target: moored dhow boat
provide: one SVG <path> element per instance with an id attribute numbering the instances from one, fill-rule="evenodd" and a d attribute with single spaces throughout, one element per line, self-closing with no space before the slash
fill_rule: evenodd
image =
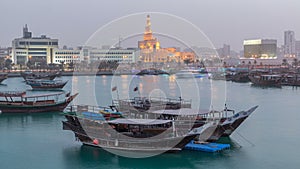
<path id="1" fill-rule="evenodd" d="M 23 71 L 25 72 L 21 72 L 20 75 L 24 78 L 25 82 L 26 80 L 35 79 L 40 79 L 53 80 L 58 76 L 60 75 L 60 72 L 54 71 L 56 72 L 39 72 L 27 71 Z"/>
<path id="2" fill-rule="evenodd" d="M 209 122 L 213 122 L 213 124 L 209 126 L 203 134 L 196 138 L 198 141 L 205 142 L 213 142 L 217 141 L 221 137 L 227 137 L 231 135 L 242 123 L 246 118 L 248 118 L 251 113 L 255 111 L 258 106 L 255 106 L 250 109 L 246 111 L 241 111 L 237 113 L 233 110 L 227 109 L 226 107 L 223 111 L 210 110 L 212 111 L 204 110 L 197 110 L 189 108 L 163 110 L 159 110 L 151 112 L 150 111 L 139 113 L 144 115 L 141 117 L 146 117 L 162 119 L 176 119 L 176 121 L 180 123 L 180 126 L 185 125 L 189 125 L 192 130 L 196 129 Z M 136 116 L 135 114 L 132 115 Z"/>
<path id="3" fill-rule="evenodd" d="M 6 73 L 0 73 L 0 83 L 1 83 L 6 79 L 8 78 L 8 74 Z"/>
<path id="4" fill-rule="evenodd" d="M 139 102 L 131 102 L 127 100 L 118 100 L 116 105 L 118 109 L 122 110 L 127 117 L 133 118 L 138 117 L 142 118 L 159 119 L 176 119 L 176 122 L 180 122 L 180 126 L 189 126 L 189 128 L 194 129 L 200 127 L 208 122 L 213 121 L 218 125 L 210 126 L 210 130 L 209 134 L 206 134 L 205 140 L 202 134 L 201 141 L 216 141 L 223 136 L 230 136 L 241 124 L 258 106 L 253 107 L 247 111 L 242 111 L 237 113 L 233 110 L 227 109 L 226 104 L 224 110 L 220 111 L 212 110 L 196 110 L 191 108 L 191 102 L 188 102 L 188 104 L 182 104 L 185 106 L 176 106 L 174 107 L 166 106 L 166 103 L 176 103 L 173 101 L 163 101 L 160 103 L 158 102 L 154 105 L 149 104 L 149 101 L 141 101 L 141 99 L 135 99 Z M 208 131 L 205 132 L 208 133 Z"/>
<path id="5" fill-rule="evenodd" d="M 113 111 L 107 111 L 107 108 L 103 108 L 90 106 L 71 106 L 66 109 L 65 116 L 68 121 L 63 121 L 63 130 L 70 130 L 74 132 L 76 138 L 84 144 L 99 147 L 110 150 L 141 152 L 156 152 L 179 151 L 199 134 L 201 134 L 201 131 L 187 130 L 181 127 L 177 127 L 173 120 L 153 119 L 133 119 L 117 118 L 113 120 L 103 120 L 101 111 L 105 111 L 108 113 Z M 91 113 L 94 115 L 90 116 L 85 115 Z M 206 125 L 203 130 L 208 127 Z"/>
<path id="6" fill-rule="evenodd" d="M 22 91 L 18 92 L 19 91 L 1 91 L 0 94 L 0 109 L 2 113 L 33 113 L 50 112 L 54 112 L 63 111 L 68 104 L 78 95 L 78 93 L 71 95 L 68 93 L 61 92 L 48 94 L 32 95 L 26 95 L 26 92 Z"/>
<path id="7" fill-rule="evenodd" d="M 51 80 L 37 79 L 34 79 L 30 80 L 26 80 L 26 84 L 30 85 L 33 88 L 31 89 L 41 90 L 39 89 L 48 90 L 54 90 L 61 89 L 66 85 L 68 81 L 56 80 Z"/>
<path id="8" fill-rule="evenodd" d="M 135 109 L 141 111 L 147 111 L 151 110 L 152 111 L 156 110 L 169 109 L 170 109 L 191 108 L 192 102 L 191 100 L 187 100 L 183 99 L 180 96 L 178 99 L 170 98 L 150 97 L 135 97 L 132 99 L 123 99 L 113 100 L 113 105 L 117 107 L 120 111 L 124 112 L 128 112 L 130 110 Z"/>
<path id="9" fill-rule="evenodd" d="M 282 85 L 293 86 L 300 86 L 300 74 L 296 73 L 290 73 L 285 75 L 283 75 L 282 84 Z"/>
<path id="10" fill-rule="evenodd" d="M 214 142 L 218 140 L 219 140 L 220 137 L 227 137 L 231 135 L 242 123 L 245 119 L 246 119 L 256 110 L 258 106 L 255 106 L 246 111 L 241 111 L 237 113 L 236 114 L 234 110 L 230 110 L 226 108 L 225 109 L 225 110 L 220 113 L 216 113 L 219 114 L 220 121 L 216 129 L 212 135 L 206 140 L 209 142 Z"/>
<path id="11" fill-rule="evenodd" d="M 253 85 L 259 86 L 272 87 L 281 87 L 282 83 L 282 79 L 283 79 L 281 75 L 277 74 L 250 74 L 249 77 L 250 81 L 254 84 Z"/>
<path id="12" fill-rule="evenodd" d="M 232 81 L 235 82 L 243 83 L 250 82 L 249 75 L 249 73 L 247 72 L 236 72 L 232 77 Z"/>
<path id="13" fill-rule="evenodd" d="M 145 75 L 161 75 L 166 74 L 164 75 L 168 75 L 170 74 L 162 70 L 153 68 L 148 68 L 150 69 L 144 69 L 137 73 L 136 75 L 142 76 Z"/>

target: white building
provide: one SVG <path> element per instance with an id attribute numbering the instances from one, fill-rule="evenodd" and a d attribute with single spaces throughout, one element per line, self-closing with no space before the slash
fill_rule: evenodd
<path id="1" fill-rule="evenodd" d="M 49 38 L 44 35 L 43 35 L 39 37 L 32 37 L 32 33 L 28 31 L 27 24 L 23 29 L 23 37 L 21 38 L 17 38 L 12 41 L 12 52 L 11 54 L 13 63 L 25 65 L 29 60 L 33 63 L 51 63 L 53 62 L 54 50 L 58 48 L 58 39 L 53 39 Z"/>
<path id="2" fill-rule="evenodd" d="M 76 63 L 81 61 L 83 57 L 82 56 L 82 50 L 78 49 L 54 49 L 54 54 L 52 63 L 58 64 L 62 63 L 62 62 L 66 64 L 71 63 L 71 62 Z"/>
<path id="3" fill-rule="evenodd" d="M 295 57 L 296 53 L 296 44 L 295 35 L 294 31 L 285 31 L 284 34 L 284 53 L 285 57 Z"/>
<path id="4" fill-rule="evenodd" d="M 116 61 L 120 63 L 134 63 L 136 60 L 135 54 L 135 50 L 133 49 L 123 49 L 116 48 L 112 49 L 92 49 L 88 51 L 89 53 L 89 62 L 100 61 Z"/>
<path id="5" fill-rule="evenodd" d="M 135 49 L 119 49 L 115 48 L 111 49 L 100 49 L 89 47 L 80 47 L 82 48 L 74 49 L 54 49 L 53 61 L 52 63 L 60 64 L 62 62 L 66 64 L 71 62 L 76 63 L 83 61 L 85 61 L 88 63 L 99 61 L 116 61 L 119 63 L 134 63 L 136 60 L 136 54 Z"/>

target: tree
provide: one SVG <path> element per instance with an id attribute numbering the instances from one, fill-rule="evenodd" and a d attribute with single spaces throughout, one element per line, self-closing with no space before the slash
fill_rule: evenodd
<path id="1" fill-rule="evenodd" d="M 297 67 L 298 65 L 298 59 L 296 58 L 294 58 L 292 64 L 292 66 Z"/>
<path id="2" fill-rule="evenodd" d="M 62 61 L 59 63 L 61 63 L 60 66 L 61 71 L 64 72 L 64 63 L 66 62 Z"/>
<path id="3" fill-rule="evenodd" d="M 283 67 L 284 66 L 288 66 L 288 64 L 287 59 L 283 59 L 282 62 Z"/>
<path id="4" fill-rule="evenodd" d="M 12 60 L 9 58 L 5 60 L 4 67 L 5 67 L 9 70 L 11 70 L 12 66 Z"/>
<path id="5" fill-rule="evenodd" d="M 190 59 L 186 59 L 185 58 L 184 63 L 188 66 L 189 63 L 191 63 L 191 60 Z"/>

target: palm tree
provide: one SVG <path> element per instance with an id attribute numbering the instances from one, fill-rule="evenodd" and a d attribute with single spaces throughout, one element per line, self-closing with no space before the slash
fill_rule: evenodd
<path id="1" fill-rule="evenodd" d="M 297 67 L 298 65 L 298 59 L 296 58 L 294 58 L 292 64 L 292 66 Z"/>
<path id="2" fill-rule="evenodd" d="M 284 66 L 288 66 L 288 64 L 287 59 L 283 59 L 282 62 L 283 67 Z"/>

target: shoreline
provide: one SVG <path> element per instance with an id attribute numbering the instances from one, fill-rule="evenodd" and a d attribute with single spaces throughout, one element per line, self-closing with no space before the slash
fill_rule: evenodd
<path id="1" fill-rule="evenodd" d="M 107 76 L 118 75 L 132 75 L 136 74 L 131 72 L 115 73 L 115 74 L 111 72 L 78 72 L 64 71 L 66 72 L 61 72 L 61 75 L 59 76 L 96 76 L 94 75 L 98 76 L 109 75 Z M 21 76 L 20 72 L 4 72 L 7 73 L 8 77 L 21 77 Z"/>

